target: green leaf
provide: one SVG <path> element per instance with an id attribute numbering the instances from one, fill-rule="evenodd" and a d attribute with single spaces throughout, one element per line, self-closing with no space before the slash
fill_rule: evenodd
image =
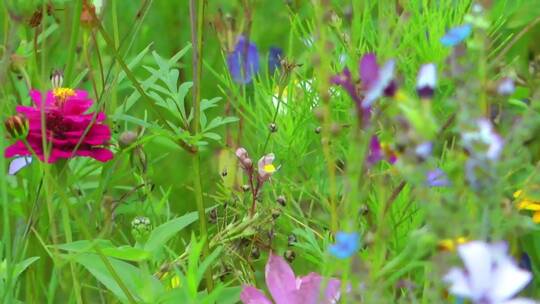
<path id="1" fill-rule="evenodd" d="M 145 273 L 131 264 L 111 258 L 107 258 L 115 272 L 116 272 L 123 283 L 136 300 L 148 303 L 153 301 L 158 295 L 164 291 L 162 284 L 151 274 Z M 84 253 L 75 256 L 74 260 L 85 268 L 99 281 L 117 297 L 121 302 L 128 303 L 127 296 L 114 278 L 101 258 L 96 254 L 88 253 Z"/>
<path id="2" fill-rule="evenodd" d="M 197 212 L 192 212 L 185 215 L 171 220 L 157 227 L 151 232 L 147 241 L 144 247 L 145 251 L 155 253 L 165 245 L 167 241 L 184 228 L 197 220 L 198 218 Z"/>
<path id="3" fill-rule="evenodd" d="M 129 246 L 123 246 L 119 247 L 115 247 L 105 248 L 102 250 L 105 255 L 111 257 L 117 258 L 123 260 L 129 261 L 133 261 L 137 262 L 146 260 L 150 257 L 150 253 L 142 249 Z"/>

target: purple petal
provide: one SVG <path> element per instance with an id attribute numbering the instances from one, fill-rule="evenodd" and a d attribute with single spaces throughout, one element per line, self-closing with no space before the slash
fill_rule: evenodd
<path id="1" fill-rule="evenodd" d="M 9 165 L 8 175 L 14 175 L 18 173 L 18 172 L 32 163 L 32 157 L 28 156 L 23 156 L 21 157 L 17 157 L 12 160 Z"/>
<path id="2" fill-rule="evenodd" d="M 281 67 L 281 61 L 283 57 L 283 51 L 281 48 L 277 47 L 271 47 L 269 51 L 268 64 L 268 69 L 270 74 L 273 75 L 275 71 Z"/>
<path id="3" fill-rule="evenodd" d="M 272 302 L 259 290 L 254 287 L 250 286 L 244 286 L 240 296 L 241 301 L 245 304 L 272 304 Z"/>
<path id="4" fill-rule="evenodd" d="M 374 136 L 371 137 L 367 161 L 369 165 L 372 165 L 378 162 L 383 159 L 383 154 L 381 146 L 378 137 L 374 135 Z"/>
<path id="5" fill-rule="evenodd" d="M 240 36 L 233 52 L 229 53 L 227 57 L 227 62 L 231 76 L 235 82 L 242 84 L 246 84 L 251 82 L 254 74 L 258 73 L 259 67 L 259 57 L 256 45 L 247 40 L 242 36 Z"/>
<path id="6" fill-rule="evenodd" d="M 296 279 L 293 271 L 284 259 L 277 255 L 270 253 L 268 261 L 266 265 L 265 274 L 267 286 L 273 298 L 276 303 L 290 303 L 290 295 L 296 288 Z"/>
<path id="7" fill-rule="evenodd" d="M 368 53 L 363 56 L 360 62 L 360 77 L 362 84 L 364 88 L 371 88 L 376 83 L 379 78 L 379 67 L 377 63 L 376 55 L 372 53 Z"/>

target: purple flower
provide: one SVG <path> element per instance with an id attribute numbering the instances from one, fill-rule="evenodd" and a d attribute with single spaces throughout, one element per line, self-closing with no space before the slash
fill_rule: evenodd
<path id="1" fill-rule="evenodd" d="M 474 241 L 458 246 L 458 252 L 466 269 L 452 268 L 444 278 L 444 281 L 450 284 L 449 292 L 457 296 L 470 299 L 472 303 L 481 304 L 509 304 L 513 303 L 528 304 L 533 304 L 537 302 L 523 298 L 513 299 L 515 295 L 527 285 L 531 281 L 532 277 L 531 273 L 518 267 L 514 260 L 507 253 L 507 246 L 505 242 L 490 244 L 480 241 Z"/>
<path id="2" fill-rule="evenodd" d="M 380 142 L 377 136 L 375 136 L 375 135 L 371 137 L 368 156 L 367 157 L 367 161 L 369 165 L 372 165 L 377 163 L 384 158 L 384 156 Z"/>
<path id="3" fill-rule="evenodd" d="M 417 79 L 417 83 L 416 87 L 417 93 L 420 98 L 429 99 L 433 97 L 435 90 L 437 79 L 437 74 L 436 65 L 432 63 L 426 64 L 421 67 L 418 74 Z"/>
<path id="4" fill-rule="evenodd" d="M 15 175 L 21 170 L 28 166 L 32 163 L 32 157 L 30 156 L 19 156 L 21 157 L 16 157 L 12 159 L 9 165 L 8 174 L 9 175 Z"/>
<path id="5" fill-rule="evenodd" d="M 316 273 L 311 273 L 303 277 L 296 277 L 293 271 L 283 258 L 272 253 L 271 252 L 265 270 L 265 277 L 268 289 L 273 299 L 276 304 L 330 304 L 339 302 L 341 282 L 336 279 L 332 279 L 328 280 L 324 292 L 320 292 L 323 287 L 323 277 Z M 241 301 L 245 304 L 272 304 L 272 301 L 260 290 L 252 286 L 245 285 L 240 296 Z"/>
<path id="6" fill-rule="evenodd" d="M 329 250 L 332 255 L 340 259 L 345 259 L 350 257 L 355 254 L 358 250 L 360 246 L 360 237 L 358 233 L 337 232 L 335 237 L 336 239 L 336 243 L 330 246 Z"/>
<path id="7" fill-rule="evenodd" d="M 472 26 L 470 24 L 466 24 L 464 25 L 452 28 L 440 39 L 440 41 L 444 46 L 449 47 L 453 47 L 457 45 L 463 41 L 471 34 L 472 30 Z"/>
<path id="8" fill-rule="evenodd" d="M 240 84 L 246 84 L 251 82 L 253 77 L 259 71 L 259 57 L 256 45 L 248 40 L 244 37 L 240 36 L 235 47 L 234 51 L 227 55 L 227 62 L 230 73 L 234 81 Z"/>
<path id="9" fill-rule="evenodd" d="M 269 51 L 268 62 L 268 69 L 270 74 L 273 75 L 275 71 L 281 67 L 281 61 L 283 57 L 283 51 L 281 48 L 277 47 L 271 47 Z"/>
<path id="10" fill-rule="evenodd" d="M 276 168 L 273 162 L 275 158 L 275 156 L 273 153 L 269 153 L 269 154 L 262 156 L 258 162 L 258 172 L 261 182 L 263 182 L 269 179 L 279 168 Z"/>
<path id="11" fill-rule="evenodd" d="M 503 78 L 499 83 L 497 90 L 498 94 L 505 96 L 507 96 L 512 95 L 515 91 L 515 86 L 514 82 L 511 78 L 507 77 L 505 78 Z"/>
<path id="12" fill-rule="evenodd" d="M 422 160 L 428 159 L 430 155 L 431 156 L 433 148 L 433 146 L 432 142 L 426 141 L 416 146 L 415 151 L 416 156 Z"/>
<path id="13" fill-rule="evenodd" d="M 394 164 L 397 160 L 397 156 L 389 149 L 384 149 L 377 136 L 373 135 L 370 140 L 369 150 L 367 158 L 367 162 L 368 166 L 371 166 L 386 158 L 390 164 Z"/>
<path id="14" fill-rule="evenodd" d="M 376 55 L 372 53 L 368 53 L 361 58 L 360 65 L 360 77 L 362 84 L 366 91 L 365 96 L 362 102 L 362 108 L 368 108 L 379 98 L 384 95 L 387 96 L 393 96 L 397 90 L 397 86 L 394 79 L 395 61 L 391 60 L 387 61 L 381 69 L 378 65 Z"/>
<path id="15" fill-rule="evenodd" d="M 433 187 L 446 187 L 450 185 L 450 182 L 446 174 L 442 169 L 438 168 L 427 172 L 426 178 L 426 182 L 428 186 Z"/>

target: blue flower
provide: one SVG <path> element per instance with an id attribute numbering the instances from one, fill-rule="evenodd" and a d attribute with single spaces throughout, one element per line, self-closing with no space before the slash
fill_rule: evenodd
<path id="1" fill-rule="evenodd" d="M 246 84 L 251 82 L 253 77 L 259 70 L 259 57 L 256 45 L 248 40 L 244 37 L 240 36 L 233 52 L 232 52 L 227 55 L 227 62 L 230 73 L 234 81 L 240 84 Z"/>
<path id="2" fill-rule="evenodd" d="M 455 27 L 449 30 L 440 40 L 440 41 L 444 46 L 448 47 L 452 47 L 457 45 L 463 41 L 471 34 L 472 30 L 472 26 L 470 24 L 466 24 L 461 26 Z"/>
<path id="3" fill-rule="evenodd" d="M 334 256 L 340 259 L 345 259 L 350 257 L 355 254 L 358 250 L 360 245 L 360 238 L 358 233 L 337 232 L 335 238 L 337 242 L 329 247 L 329 252 Z"/>
<path id="4" fill-rule="evenodd" d="M 271 47 L 269 51 L 268 62 L 268 69 L 270 74 L 273 75 L 276 69 L 279 69 L 281 66 L 281 61 L 283 57 L 283 51 L 281 48 L 277 47 Z"/>

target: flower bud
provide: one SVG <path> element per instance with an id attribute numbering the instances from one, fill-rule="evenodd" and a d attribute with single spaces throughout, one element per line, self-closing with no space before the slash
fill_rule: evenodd
<path id="1" fill-rule="evenodd" d="M 5 126 L 6 130 L 10 135 L 14 139 L 24 139 L 28 135 L 29 129 L 29 124 L 28 120 L 25 115 L 19 114 L 9 117 L 5 122 Z"/>
<path id="2" fill-rule="evenodd" d="M 123 148 L 125 148 L 136 142 L 138 136 L 135 132 L 131 131 L 125 131 L 120 135 L 119 140 L 120 146 Z"/>
<path id="3" fill-rule="evenodd" d="M 297 238 L 295 234 L 290 234 L 288 237 L 288 246 L 292 246 L 297 242 Z"/>
<path id="4" fill-rule="evenodd" d="M 131 232 L 136 241 L 145 241 L 148 236 L 152 228 L 151 223 L 149 218 L 142 216 L 137 216 L 132 220 L 131 224 L 132 228 Z"/>
<path id="5" fill-rule="evenodd" d="M 290 263 L 292 263 L 296 257 L 296 253 L 292 250 L 288 249 L 290 250 L 285 251 L 284 256 L 285 259 Z"/>
<path id="6" fill-rule="evenodd" d="M 277 125 L 274 123 L 270 123 L 269 125 L 269 129 L 271 133 L 273 133 L 277 132 Z"/>
<path id="7" fill-rule="evenodd" d="M 63 84 L 63 72 L 60 70 L 57 70 L 53 71 L 50 78 L 51 82 L 51 85 L 54 91 L 54 89 L 62 88 Z"/>

